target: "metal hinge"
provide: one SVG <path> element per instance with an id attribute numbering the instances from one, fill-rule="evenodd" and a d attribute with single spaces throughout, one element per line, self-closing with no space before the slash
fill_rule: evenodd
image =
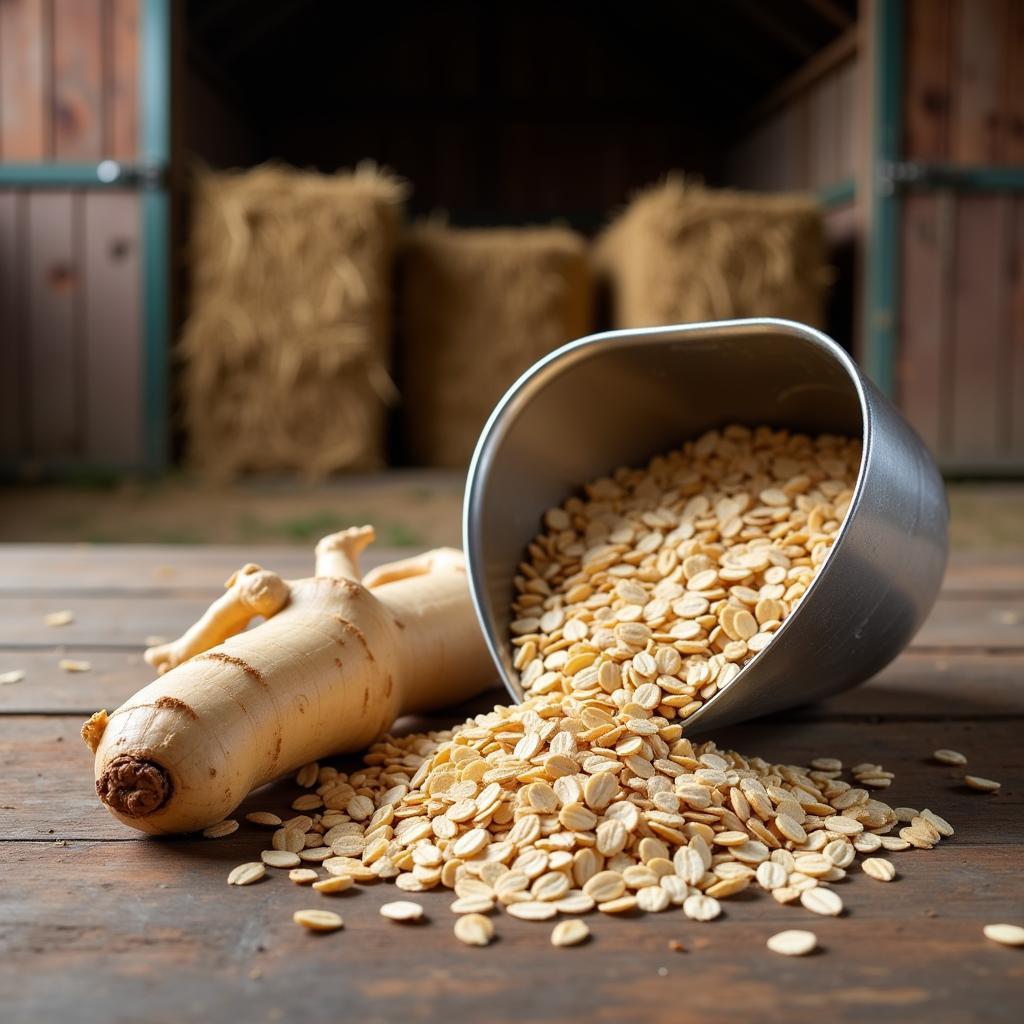
<path id="1" fill-rule="evenodd" d="M 893 196 L 900 186 L 913 185 L 921 182 L 928 177 L 929 169 L 925 164 L 913 161 L 881 160 L 876 164 L 876 180 L 879 193 L 884 196 Z"/>
<path id="2" fill-rule="evenodd" d="M 97 179 L 104 184 L 122 184 L 154 189 L 163 187 L 166 182 L 166 164 L 153 161 L 136 161 L 125 163 L 113 160 L 104 160 L 97 165 L 96 170 Z"/>
<path id="3" fill-rule="evenodd" d="M 951 189 L 955 191 L 990 191 L 1019 192 L 1024 190 L 1024 169 L 1011 165 L 987 166 L 971 166 L 933 162 L 881 160 L 876 164 L 876 183 L 879 194 L 886 197 L 894 195 L 901 188 Z"/>

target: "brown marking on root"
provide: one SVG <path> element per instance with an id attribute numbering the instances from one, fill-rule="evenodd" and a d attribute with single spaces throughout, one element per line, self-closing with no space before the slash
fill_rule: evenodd
<path id="1" fill-rule="evenodd" d="M 214 651 L 201 654 L 192 659 L 193 661 L 210 660 L 229 664 L 243 671 L 262 686 L 267 687 L 267 683 L 261 671 L 241 658 L 221 652 Z"/>
<path id="2" fill-rule="evenodd" d="M 391 696 L 393 688 L 393 679 L 390 673 L 387 673 L 386 678 L 386 684 L 385 697 L 388 698 Z"/>
<path id="3" fill-rule="evenodd" d="M 100 800 L 117 813 L 130 818 L 146 817 L 158 811 L 167 804 L 173 793 L 173 785 L 165 769 L 157 763 L 137 754 L 122 754 L 109 762 L 96 782 L 96 790 Z"/>
<path id="4" fill-rule="evenodd" d="M 177 698 L 169 696 L 164 696 L 157 699 L 154 703 L 155 707 L 168 710 L 174 710 L 182 712 L 194 721 L 198 720 L 198 715 L 188 704 Z"/>
<path id="5" fill-rule="evenodd" d="M 364 633 L 357 625 L 336 614 L 332 616 L 342 627 L 345 631 L 354 635 L 362 646 L 369 661 L 375 662 L 375 658 Z"/>
<path id="6" fill-rule="evenodd" d="M 394 620 L 396 627 L 401 630 L 406 630 L 406 624 L 396 617 Z"/>
<path id="7" fill-rule="evenodd" d="M 209 776 L 212 778 L 216 777 L 217 773 L 216 769 L 210 766 L 209 771 Z"/>
<path id="8" fill-rule="evenodd" d="M 337 668 L 342 671 L 345 670 L 341 659 L 335 656 L 334 661 Z"/>
<path id="9" fill-rule="evenodd" d="M 365 713 L 368 707 L 369 703 L 370 692 L 368 687 L 364 689 L 362 708 L 362 712 Z"/>

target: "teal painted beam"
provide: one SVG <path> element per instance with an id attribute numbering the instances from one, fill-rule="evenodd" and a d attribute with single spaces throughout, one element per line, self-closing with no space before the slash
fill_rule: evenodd
<path id="1" fill-rule="evenodd" d="M 103 160 L 100 164 L 58 163 L 0 163 L 0 187 L 27 188 L 37 189 L 46 188 L 97 188 L 122 187 L 136 183 L 138 171 L 135 165 Z"/>
<path id="2" fill-rule="evenodd" d="M 819 189 L 818 194 L 819 203 L 826 209 L 832 209 L 853 204 L 856 197 L 856 187 L 854 179 L 850 178 Z"/>
<path id="3" fill-rule="evenodd" d="M 904 13 L 902 0 L 875 0 L 874 37 L 874 67 L 871 152 L 872 170 L 869 183 L 871 216 L 867 252 L 864 322 L 865 328 L 862 362 L 867 374 L 884 394 L 894 396 L 896 380 L 897 335 L 899 312 L 899 202 L 893 170 L 897 165 L 902 151 L 902 64 Z"/>
<path id="4" fill-rule="evenodd" d="M 1024 191 L 1024 166 L 965 166 L 911 161 L 896 163 L 892 170 L 894 180 L 903 189 L 929 189 L 944 188 L 956 191 L 990 191 L 1009 192 Z"/>

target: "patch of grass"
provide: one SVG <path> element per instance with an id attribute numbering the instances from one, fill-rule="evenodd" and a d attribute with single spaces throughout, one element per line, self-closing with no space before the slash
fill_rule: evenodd
<path id="1" fill-rule="evenodd" d="M 376 527 L 378 545 L 392 547 L 423 547 L 426 539 L 406 522 L 395 520 L 380 520 L 378 516 L 358 514 L 342 515 L 335 511 L 321 510 L 307 514 L 269 521 L 247 512 L 238 517 L 236 524 L 239 535 L 245 541 L 284 541 L 297 544 L 313 543 L 325 535 L 351 527 L 371 523 Z"/>
<path id="2" fill-rule="evenodd" d="M 105 492 L 114 490 L 124 482 L 125 475 L 116 471 L 93 468 L 72 468 L 60 479 L 60 484 L 85 491 Z"/>
<path id="3" fill-rule="evenodd" d="M 267 534 L 266 524 L 258 517 L 249 512 L 244 512 L 235 519 L 236 530 L 239 540 L 245 542 L 253 542 L 265 538 Z"/>
<path id="4" fill-rule="evenodd" d="M 953 547 L 984 549 L 1020 546 L 1022 535 L 1020 523 L 1024 521 L 1024 491 L 1005 486 L 963 485 L 950 486 L 947 490 L 951 514 L 950 534 Z"/>
<path id="5" fill-rule="evenodd" d="M 209 538 L 200 531 L 186 528 L 176 529 L 159 529 L 154 532 L 153 542 L 157 543 L 177 545 L 186 544 L 203 544 L 208 542 Z"/>
<path id="6" fill-rule="evenodd" d="M 79 510 L 69 510 L 61 509 L 58 513 L 42 517 L 46 526 L 51 529 L 63 531 L 73 535 L 83 529 L 83 523 L 90 517 Z"/>
<path id="7" fill-rule="evenodd" d="M 100 545 L 114 543 L 119 543 L 124 538 L 115 538 L 106 533 L 101 532 L 91 531 L 81 539 L 88 544 L 96 544 Z"/>
<path id="8" fill-rule="evenodd" d="M 356 524 L 331 511 L 320 511 L 286 519 L 274 525 L 275 532 L 293 541 L 314 541 L 325 535 Z"/>
<path id="9" fill-rule="evenodd" d="M 377 528 L 378 543 L 390 547 L 426 547 L 426 539 L 405 523 L 384 521 Z"/>
<path id="10" fill-rule="evenodd" d="M 314 541 L 325 535 L 353 524 L 333 511 L 320 510 L 309 514 L 276 520 L 267 520 L 248 512 L 242 513 L 236 520 L 236 525 L 239 536 L 246 541 L 258 541 L 283 540 L 295 543 Z"/>

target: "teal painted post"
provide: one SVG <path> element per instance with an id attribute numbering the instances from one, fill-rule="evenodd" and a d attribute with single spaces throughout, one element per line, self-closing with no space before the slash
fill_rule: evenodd
<path id="1" fill-rule="evenodd" d="M 875 0 L 874 39 L 874 69 L 871 153 L 872 166 L 869 181 L 871 212 L 865 281 L 865 292 L 863 361 L 866 372 L 883 393 L 892 396 L 895 390 L 899 307 L 899 203 L 894 172 L 902 152 L 902 81 L 904 12 L 902 0 Z"/>
<path id="2" fill-rule="evenodd" d="M 168 456 L 169 324 L 169 271 L 170 219 L 167 174 L 170 151 L 170 95 L 171 16 L 170 0 L 143 0 L 140 45 L 140 132 L 139 147 L 144 177 L 141 195 L 143 252 L 142 297 L 144 350 L 142 390 L 145 462 L 148 469 L 157 472 L 166 466 Z"/>

